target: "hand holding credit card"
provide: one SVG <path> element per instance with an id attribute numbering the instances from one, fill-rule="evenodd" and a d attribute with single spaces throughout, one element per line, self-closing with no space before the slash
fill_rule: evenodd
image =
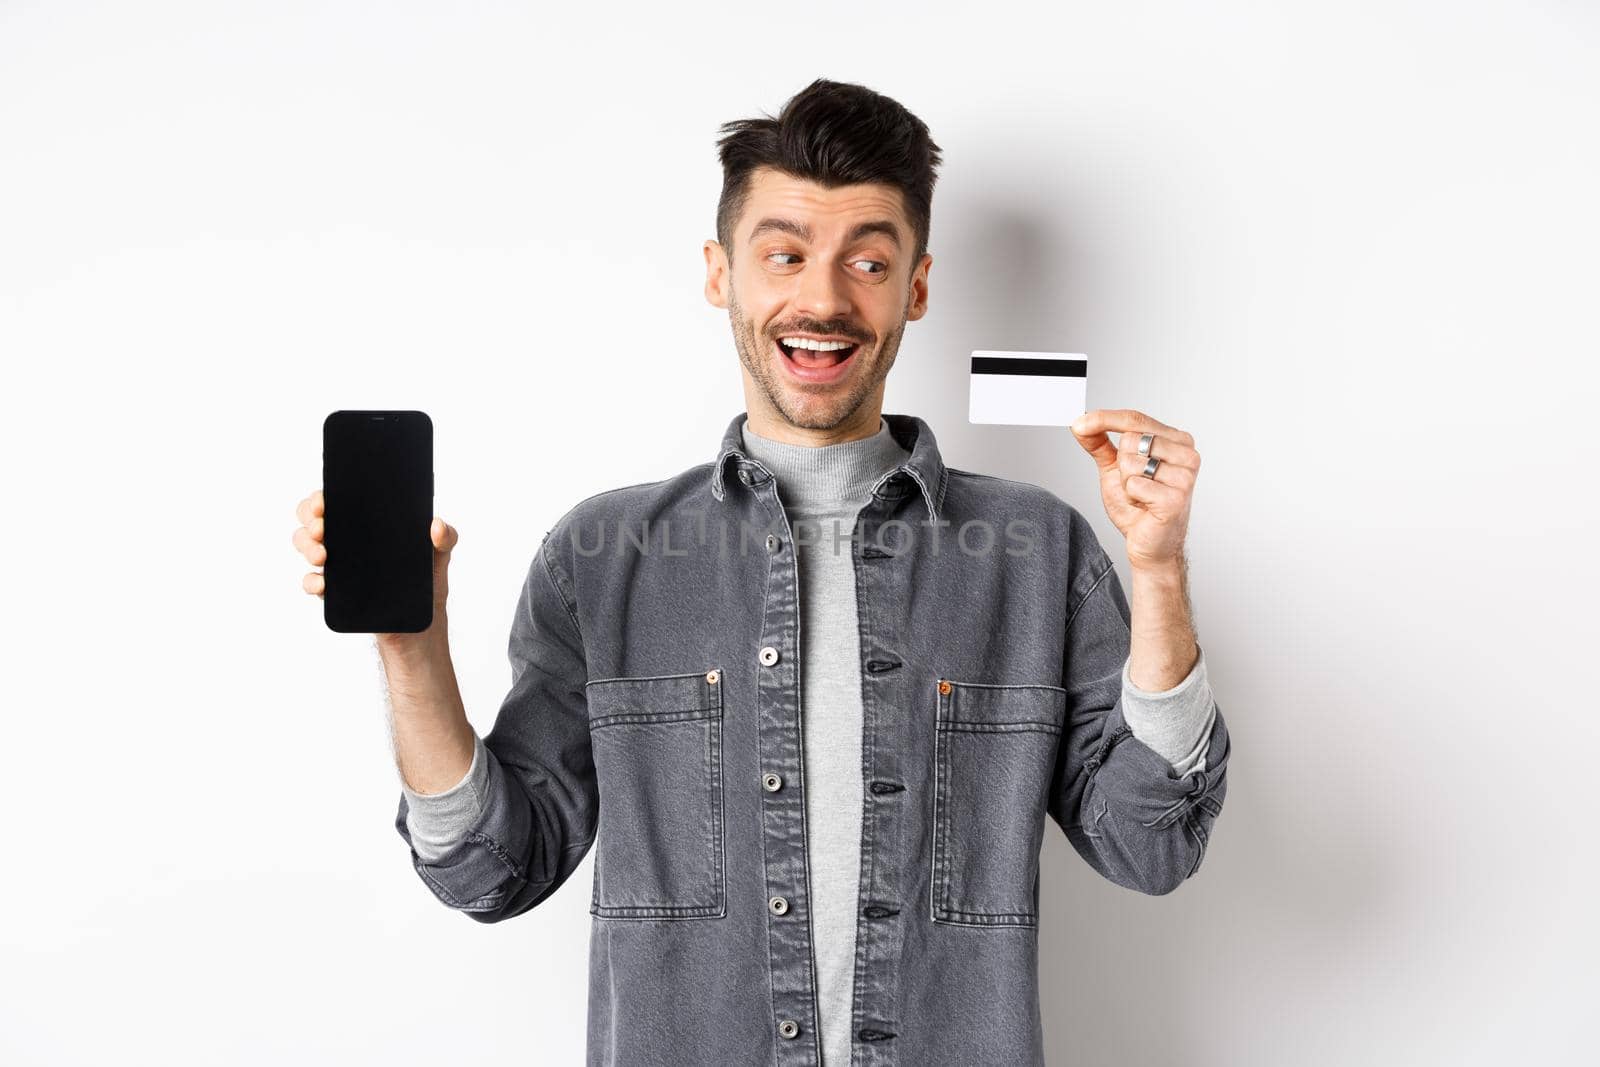
<path id="1" fill-rule="evenodd" d="M 1082 354 L 978 350 L 972 352 L 969 422 L 976 424 L 998 424 L 1066 426 L 1087 410 L 1086 384 L 1087 356 Z"/>

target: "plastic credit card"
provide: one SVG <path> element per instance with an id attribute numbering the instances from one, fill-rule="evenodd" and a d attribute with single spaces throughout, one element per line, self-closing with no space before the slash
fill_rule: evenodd
<path id="1" fill-rule="evenodd" d="M 969 423 L 1066 426 L 1087 410 L 1087 356 L 1083 354 L 978 350 L 972 352 Z"/>

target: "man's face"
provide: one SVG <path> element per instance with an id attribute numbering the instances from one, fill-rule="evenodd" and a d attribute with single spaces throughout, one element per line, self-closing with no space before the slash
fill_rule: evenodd
<path id="1" fill-rule="evenodd" d="M 896 187 L 868 183 L 831 189 L 763 167 L 756 172 L 730 248 L 706 241 L 707 300 L 727 309 L 745 377 L 747 402 L 796 427 L 823 431 L 859 421 L 864 410 L 874 424 L 881 409 L 885 378 L 895 359 L 906 322 L 924 315 L 931 254 L 912 264 L 915 239 Z M 791 338 L 823 342 L 821 351 L 785 345 Z M 831 342 L 845 342 L 849 347 L 833 351 Z"/>

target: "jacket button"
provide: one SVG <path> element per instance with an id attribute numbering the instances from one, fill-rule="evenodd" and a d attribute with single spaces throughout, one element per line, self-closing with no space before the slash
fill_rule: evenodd
<path id="1" fill-rule="evenodd" d="M 789 909 L 788 901 L 783 896 L 775 896 L 769 899 L 769 908 L 773 914 L 778 915 L 786 914 Z"/>
<path id="2" fill-rule="evenodd" d="M 786 1039 L 793 1039 L 799 1034 L 799 1027 L 797 1023 L 792 1020 L 781 1020 L 777 1030 L 781 1036 Z"/>
<path id="3" fill-rule="evenodd" d="M 951 683 L 946 680 L 940 680 L 938 684 L 938 692 L 942 695 L 948 695 L 952 689 Z"/>
<path id="4" fill-rule="evenodd" d="M 719 680 L 719 672 L 714 669 L 707 672 L 705 676 L 705 681 L 709 684 L 716 685 Z"/>
<path id="5" fill-rule="evenodd" d="M 768 534 L 765 540 L 766 547 L 769 552 L 777 552 L 781 543 L 778 537 L 772 534 Z"/>
<path id="6" fill-rule="evenodd" d="M 760 650 L 759 657 L 761 664 L 767 666 L 771 666 L 778 662 L 779 656 L 778 650 L 772 646 L 765 646 Z"/>
<path id="7" fill-rule="evenodd" d="M 762 781 L 763 788 L 770 792 L 776 792 L 782 787 L 782 779 L 778 774 L 769 772 L 763 776 Z"/>

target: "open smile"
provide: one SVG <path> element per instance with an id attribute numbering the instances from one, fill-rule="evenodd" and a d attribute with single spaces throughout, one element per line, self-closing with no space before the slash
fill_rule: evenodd
<path id="1" fill-rule="evenodd" d="M 784 340 L 802 342 L 792 345 L 776 339 L 772 342 L 782 363 L 792 377 L 802 382 L 814 384 L 828 384 L 838 381 L 847 374 L 853 359 L 860 349 L 860 343 L 842 339 L 819 339 L 798 335 L 785 335 Z"/>

